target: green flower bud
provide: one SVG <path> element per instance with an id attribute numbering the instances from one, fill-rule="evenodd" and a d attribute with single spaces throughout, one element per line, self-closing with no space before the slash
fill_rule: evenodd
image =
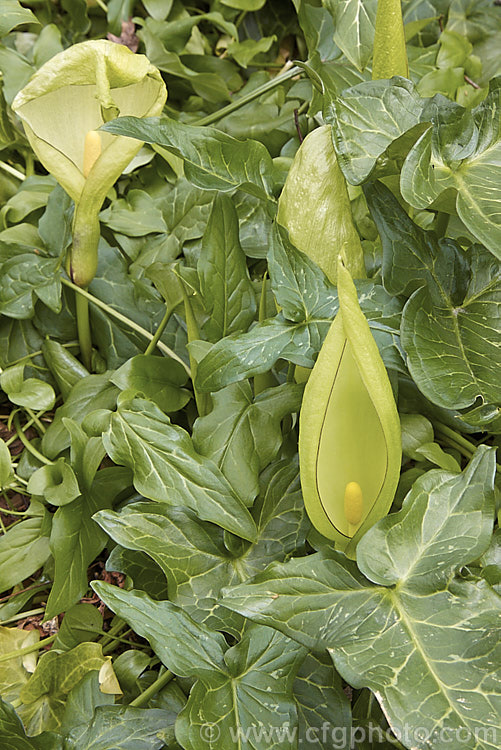
<path id="1" fill-rule="evenodd" d="M 353 277 L 360 278 L 366 277 L 362 245 L 353 221 L 349 196 L 345 179 L 338 164 L 332 140 L 331 126 L 326 125 L 316 129 L 307 135 L 295 156 L 279 200 L 277 221 L 288 230 L 291 242 L 315 262 L 334 284 L 336 280 L 337 259 L 340 252 Z"/>

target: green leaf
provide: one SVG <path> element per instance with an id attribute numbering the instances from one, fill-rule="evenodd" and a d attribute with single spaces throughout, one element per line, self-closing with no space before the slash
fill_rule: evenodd
<path id="1" fill-rule="evenodd" d="M 238 37 L 238 33 L 233 23 L 226 21 L 223 15 L 219 12 L 215 12 L 195 14 L 191 16 L 187 14 L 176 19 L 166 23 L 158 22 L 152 19 L 148 19 L 146 23 L 149 29 L 163 44 L 165 48 L 171 52 L 179 54 L 183 52 L 193 33 L 194 28 L 203 22 L 210 23 L 223 33 L 228 35 L 234 39 Z"/>
<path id="2" fill-rule="evenodd" d="M 434 112 L 431 106 L 427 119 L 431 119 L 433 124 L 419 139 L 409 153 L 402 168 L 401 179 L 401 189 L 404 199 L 417 208 L 426 208 L 439 198 L 443 192 L 451 188 L 457 191 L 456 207 L 459 216 L 469 230 L 481 242 L 499 259 L 501 258 L 501 212 L 496 187 L 501 155 L 501 106 L 500 102 L 501 80 L 496 79 L 492 82 L 489 96 L 471 113 L 456 104 L 437 104 Z"/>
<path id="3" fill-rule="evenodd" d="M 360 71 L 364 70 L 372 55 L 377 4 L 377 0 L 324 0 L 324 3 L 333 16 L 335 30 L 334 35 L 334 40 L 349 60 Z"/>
<path id="4" fill-rule="evenodd" d="M 84 377 L 90 375 L 84 366 L 69 350 L 57 341 L 46 339 L 42 345 L 42 352 L 45 361 L 56 381 L 64 400 L 68 398 L 72 387 Z"/>
<path id="5" fill-rule="evenodd" d="M 222 73 L 219 63 L 226 63 L 225 70 L 230 66 L 231 73 L 234 74 L 234 66 L 228 61 L 217 60 L 205 55 L 202 66 L 196 64 L 191 67 L 184 63 L 187 59 L 187 55 L 183 55 L 183 62 L 179 55 L 169 50 L 160 38 L 154 22 L 147 18 L 142 29 L 138 31 L 138 36 L 144 43 L 148 59 L 160 70 L 175 78 L 179 78 L 191 86 L 196 95 L 204 98 L 209 102 L 217 103 L 221 106 L 221 102 L 227 102 L 231 100 L 228 84 L 223 76 L 214 72 L 209 72 L 215 67 L 207 61 L 215 63 L 216 68 Z M 238 76 L 232 79 L 239 87 L 240 81 Z M 202 67 L 202 72 L 198 72 L 198 67 Z M 198 61 L 198 55 L 194 58 Z"/>
<path id="6" fill-rule="evenodd" d="M 39 411 L 40 410 L 48 410 L 52 408 L 55 402 L 55 392 L 51 385 L 41 380 L 33 378 L 24 379 L 24 365 L 20 364 L 4 370 L 0 376 L 0 386 L 14 404 Z"/>
<path id="7" fill-rule="evenodd" d="M 161 212 L 152 202 L 151 197 L 144 191 L 135 189 L 128 192 L 126 199 L 119 199 L 111 203 L 109 207 L 100 213 L 100 221 L 115 231 L 131 237 L 141 237 L 150 233 L 167 233 L 167 227 Z"/>
<path id="8" fill-rule="evenodd" d="M 0 49 L 0 70 L 3 74 L 3 94 L 7 103 L 11 105 L 15 96 L 24 86 L 35 72 L 34 66 L 28 62 L 26 58 L 15 51 L 3 46 Z"/>
<path id="9" fill-rule="evenodd" d="M 249 12 L 253 12 L 258 10 L 265 5 L 266 0 L 221 0 L 222 4 L 232 8 Z"/>
<path id="10" fill-rule="evenodd" d="M 154 599 L 159 600 L 167 598 L 167 589 L 165 575 L 159 566 L 153 562 L 152 558 L 145 553 L 126 549 L 118 545 L 113 548 L 113 549 L 106 562 L 106 570 L 120 572 L 130 577 L 133 582 L 134 587 L 144 591 Z M 94 520 L 99 523 L 101 518 L 96 514 Z"/>
<path id="11" fill-rule="evenodd" d="M 430 274 L 434 267 L 435 257 L 438 251 L 438 242 L 432 234 L 423 230 L 412 221 L 401 207 L 389 189 L 380 182 L 368 183 L 364 188 L 365 197 L 381 238 L 383 247 L 383 261 L 382 272 L 384 287 L 392 294 L 397 295 L 404 294 L 408 296 L 424 284 L 423 272 L 426 272 L 426 280 L 430 279 Z M 445 252 L 450 245 L 444 245 Z"/>
<path id="12" fill-rule="evenodd" d="M 59 728 L 64 712 L 66 697 L 76 683 L 90 671 L 100 670 L 107 660 L 102 654 L 102 649 L 100 645 L 92 643 L 81 643 L 72 650 L 62 653 L 51 650 L 40 659 L 35 670 L 28 681 L 22 689 L 20 695 L 23 705 L 19 712 L 27 730 L 31 734 L 36 734 L 46 729 L 50 730 Z"/>
<path id="13" fill-rule="evenodd" d="M 118 680 L 125 696 L 131 696 L 135 697 L 140 693 L 139 681 L 141 677 L 150 666 L 151 660 L 149 655 L 143 651 L 135 649 L 129 649 L 119 654 L 113 661 L 113 667 Z"/>
<path id="14" fill-rule="evenodd" d="M 154 507 L 150 504 L 141 503 L 129 506 L 118 513 L 111 511 L 100 511 L 94 518 L 113 540 L 129 550 L 142 551 L 155 561 L 165 574 L 170 601 L 182 608 L 184 612 L 198 622 L 202 622 L 213 628 L 223 628 L 228 632 L 238 632 L 241 626 L 240 619 L 217 607 L 217 600 L 222 587 L 236 583 L 240 580 L 235 559 L 224 546 L 222 529 L 214 525 L 198 520 L 193 512 L 179 508 Z"/>
<path id="15" fill-rule="evenodd" d="M 55 567 L 54 580 L 47 603 L 45 615 L 48 620 L 71 607 L 86 594 L 88 587 L 87 571 L 88 567 L 105 546 L 107 537 L 91 518 L 98 510 L 111 507 L 116 496 L 130 484 L 130 474 L 116 467 L 109 467 L 98 472 L 90 490 L 86 491 L 71 503 L 58 508 L 53 517 L 50 545 Z"/>
<path id="16" fill-rule="evenodd" d="M 440 468 L 445 470 L 460 473 L 461 467 L 453 456 L 445 452 L 437 443 L 430 442 L 428 443 L 424 443 L 417 448 L 416 451 L 417 455 L 428 460 Z"/>
<path id="17" fill-rule="evenodd" d="M 332 316 L 338 305 L 336 289 L 318 265 L 306 255 L 297 249 L 290 243 L 286 232 L 280 225 L 275 224 L 272 231 L 268 256 L 268 264 L 271 281 L 276 300 L 286 318 L 295 322 L 307 321 L 311 318 L 328 318 Z"/>
<path id="18" fill-rule="evenodd" d="M 56 185 L 49 195 L 47 202 L 47 207 L 38 224 L 38 232 L 46 247 L 52 256 L 59 258 L 68 247 L 71 241 L 71 222 L 73 211 L 72 201 L 68 195 L 60 185 Z"/>
<path id="19" fill-rule="evenodd" d="M 181 387 L 187 383 L 188 376 L 184 368 L 175 360 L 153 356 L 137 355 L 121 366 L 111 378 L 111 382 L 118 386 L 122 390 L 131 389 L 136 393 L 141 393 L 156 403 L 166 413 L 178 411 L 186 405 L 191 397 L 190 391 Z"/>
<path id="20" fill-rule="evenodd" d="M 12 465 L 12 461 L 10 452 L 4 440 L 0 438 L 0 490 L 7 489 L 14 479 L 14 471 Z"/>
<path id="21" fill-rule="evenodd" d="M 295 670 L 305 654 L 304 649 L 271 629 L 254 626 L 249 628 L 239 644 L 229 649 L 223 635 L 196 623 L 170 601 L 154 602 L 141 592 L 125 591 L 101 582 L 94 582 L 95 590 L 113 611 L 128 622 L 134 630 L 148 639 L 152 647 L 166 666 L 177 675 L 198 678 L 185 707 L 179 715 L 176 724 L 176 738 L 185 750 L 192 750 L 206 746 L 208 735 L 202 734 L 207 724 L 211 724 L 221 750 L 228 750 L 235 747 L 232 736 L 253 726 L 281 727 L 286 723 L 294 725 L 296 721 L 296 712 L 291 693 Z M 254 743 L 256 750 L 270 746 L 261 739 Z"/>
<path id="22" fill-rule="evenodd" d="M 256 542 L 250 547 L 244 544 L 229 553 L 224 544 L 222 530 L 214 525 L 201 521 L 190 511 L 173 508 L 136 504 L 118 513 L 105 510 L 95 515 L 95 519 L 114 540 L 128 549 L 144 551 L 161 567 L 167 579 L 169 598 L 184 609 L 195 620 L 237 634 L 241 625 L 215 604 L 221 588 L 263 570 L 271 560 L 283 560 L 293 551 L 304 544 L 305 535 L 309 526 L 304 513 L 299 485 L 297 462 L 292 464 L 284 462 L 274 465 L 266 472 L 261 493 L 252 512 L 259 528 Z"/>
<path id="23" fill-rule="evenodd" d="M 90 671 L 79 681 L 75 685 L 68 694 L 62 721 L 59 731 L 66 737 L 71 730 L 84 724 L 88 726 L 92 719 L 97 707 L 103 705 L 113 705 L 114 701 L 114 695 L 103 693 L 100 688 L 99 681 L 99 673 L 96 671 Z M 96 611 L 96 607 L 92 605 L 77 605 L 73 610 L 80 606 L 90 607 Z M 69 614 L 65 614 L 65 620 Z"/>
<path id="24" fill-rule="evenodd" d="M 0 698 L 0 730 L 3 742 L 8 742 L 8 750 L 62 750 L 63 746 L 63 738 L 53 733 L 45 732 L 34 737 L 27 737 L 21 720 L 9 703 Z"/>
<path id="25" fill-rule="evenodd" d="M 285 265 L 275 277 L 278 282 L 283 278 L 283 288 L 277 283 L 276 287 L 277 293 L 288 306 L 288 314 L 301 316 L 307 314 L 307 309 L 300 303 L 303 298 L 306 304 L 315 304 L 315 312 L 322 313 L 322 317 L 312 317 L 309 322 L 292 323 L 284 319 L 282 314 L 258 324 L 246 333 L 228 336 L 216 343 L 199 363 L 195 382 L 199 390 L 212 392 L 232 383 L 270 370 L 280 357 L 295 364 L 310 368 L 314 366 L 315 356 L 320 349 L 338 307 L 337 293 L 329 284 L 325 297 L 320 286 L 313 286 L 310 294 L 303 290 L 299 280 L 290 282 L 290 266 Z M 398 332 L 400 325 L 401 302 L 372 281 L 357 282 L 360 304 L 375 338 L 386 366 L 398 370 L 403 370 Z M 301 264 L 295 266 L 301 273 L 305 266 Z M 276 268 L 281 269 L 278 262 Z"/>
<path id="26" fill-rule="evenodd" d="M 419 461 L 423 457 L 416 451 L 422 444 L 433 442 L 434 438 L 434 433 L 432 424 L 427 418 L 420 414 L 400 414 L 402 446 L 404 455 L 414 460 Z"/>
<path id="27" fill-rule="evenodd" d="M 470 42 L 474 43 L 480 41 L 487 35 L 492 33 L 501 27 L 499 16 L 494 7 L 486 0 L 481 0 L 473 5 L 471 5 L 465 0 L 455 0 L 451 5 L 449 12 L 447 24 L 447 31 L 452 30 L 467 37 Z"/>
<path id="28" fill-rule="evenodd" d="M 167 247 L 173 260 L 178 256 L 185 243 L 203 236 L 209 215 L 214 194 L 212 191 L 203 191 L 191 185 L 186 179 L 182 178 L 178 181 L 173 189 L 169 194 L 168 200 L 162 202 L 162 213 L 168 228 L 169 234 Z"/>
<path id="29" fill-rule="evenodd" d="M 80 425 L 76 422 L 68 418 L 63 418 L 63 422 L 70 435 L 71 444 L 70 459 L 71 464 L 81 489 L 83 492 L 90 491 L 92 487 L 93 481 L 104 457 L 106 452 L 102 443 L 101 435 L 93 436 L 89 437 Z M 118 476 L 122 476 L 124 472 L 115 472 Z M 105 474 L 99 476 L 105 477 Z"/>
<path id="30" fill-rule="evenodd" d="M 61 311 L 61 301 L 60 260 L 53 258 L 45 258 L 29 253 L 25 253 L 6 261 L 1 268 L 0 293 L 1 299 L 0 312 L 7 316 L 21 319 L 33 317 L 35 296 L 56 313 Z"/>
<path id="31" fill-rule="evenodd" d="M 118 390 L 110 381 L 110 372 L 99 375 L 90 375 L 79 380 L 72 388 L 64 405 L 58 408 L 54 419 L 47 430 L 42 440 L 42 452 L 50 458 L 54 458 L 70 445 L 70 435 L 63 422 L 63 418 L 70 418 L 80 424 L 89 412 L 99 409 L 115 409 Z"/>
<path id="32" fill-rule="evenodd" d="M 64 651 L 68 651 L 83 642 L 96 640 L 99 634 L 95 632 L 103 629 L 103 616 L 97 607 L 92 604 L 86 603 L 79 603 L 65 612 L 63 620 L 54 643 L 53 648 Z"/>
<path id="33" fill-rule="evenodd" d="M 282 443 L 281 423 L 285 415 L 299 411 L 302 394 L 302 386 L 290 384 L 268 389 L 254 398 L 250 384 L 246 381 L 226 387 L 213 395 L 213 409 L 210 414 L 196 420 L 193 430 L 194 446 L 198 452 L 214 461 L 247 505 L 251 505 L 258 493 L 260 472 L 275 458 Z"/>
<path id="34" fill-rule="evenodd" d="M 380 80 L 360 83 L 343 91 L 334 103 L 335 110 L 330 113 L 330 118 L 333 122 L 333 132 L 339 164 L 349 183 L 357 185 L 362 183 L 370 177 L 378 166 L 385 171 L 394 172 L 398 170 L 387 167 L 397 158 L 405 157 L 411 146 L 427 125 L 419 125 L 424 102 L 417 94 L 413 85 L 405 79 L 397 76 L 389 80 Z"/>
<path id="35" fill-rule="evenodd" d="M 299 725 L 299 744 L 311 744 L 313 740 L 320 750 L 330 750 L 345 739 L 349 738 L 351 734 L 351 715 L 350 704 L 346 695 L 343 690 L 340 677 L 335 671 L 329 656 L 309 653 L 300 668 L 294 683 L 294 696 L 298 707 Z M 347 748 L 348 744 L 343 745 Z"/>
<path id="36" fill-rule="evenodd" d="M 142 0 L 144 6 L 150 16 L 156 20 L 163 20 L 168 17 L 172 7 L 173 0 Z"/>
<path id="37" fill-rule="evenodd" d="M 154 560 L 164 573 L 167 582 L 170 600 L 179 606 L 196 621 L 237 634 L 241 628 L 241 622 L 216 605 L 221 588 L 263 570 L 270 561 L 284 559 L 295 550 L 303 546 L 309 525 L 305 515 L 300 491 L 297 461 L 275 463 L 263 474 L 261 492 L 252 511 L 258 527 L 257 539 L 253 545 L 236 545 L 231 554 L 225 546 L 223 530 L 214 525 L 201 521 L 191 511 L 140 503 L 129 506 L 119 512 L 101 511 L 93 517 L 113 539 L 128 550 L 140 551 Z M 125 563 L 125 572 L 133 577 L 135 585 L 148 580 L 135 566 Z M 112 562 L 108 561 L 108 569 L 117 569 L 115 553 Z M 156 598 L 157 591 L 152 592 L 148 583 L 148 593 Z M 151 581 L 153 568 L 150 558 L 149 572 Z M 158 598 L 164 598 L 164 592 L 160 588 Z"/>
<path id="38" fill-rule="evenodd" d="M 141 278 L 135 278 L 129 271 L 129 264 L 123 257 L 120 251 L 101 240 L 99 247 L 99 261 L 98 272 L 90 287 L 90 292 L 102 301 L 128 318 L 133 320 L 151 333 L 155 332 L 165 313 L 165 306 L 157 293 L 149 282 Z M 93 328 L 94 343 L 105 358 L 107 369 L 115 369 L 131 357 L 145 350 L 145 339 L 134 332 L 126 324 L 118 323 L 107 314 L 91 305 L 91 324 Z M 172 332 L 173 328 L 169 323 L 162 337 L 162 341 L 172 348 L 176 348 L 176 336 Z M 143 269 L 138 269 L 140 277 Z"/>
<path id="39" fill-rule="evenodd" d="M 388 291 L 397 294 L 413 292 L 404 309 L 401 331 L 402 344 L 407 354 L 409 370 L 419 388 L 432 402 L 444 407 L 459 409 L 472 405 L 479 396 L 486 403 L 501 403 L 501 390 L 496 366 L 501 338 L 500 312 L 501 288 L 498 263 L 484 248 L 475 244 L 465 253 L 449 238 L 438 242 L 435 236 L 414 224 L 387 188 L 379 183 L 366 185 L 365 194 L 383 242 L 383 281 Z"/>
<path id="40" fill-rule="evenodd" d="M 63 50 L 61 34 L 62 29 L 53 23 L 51 23 L 43 27 L 33 46 L 33 60 L 37 69 L 39 68 L 54 56 Z"/>
<path id="41" fill-rule="evenodd" d="M 195 511 L 201 519 L 211 521 L 246 539 L 252 540 L 255 536 L 255 525 L 242 501 L 214 463 L 197 453 L 188 434 L 182 428 L 174 425 L 153 403 L 138 399 L 120 404 L 117 413 L 112 416 L 110 430 L 103 437 L 106 449 L 116 463 L 130 467 L 134 473 L 134 486 L 143 496 L 160 502 L 187 507 Z"/>
<path id="42" fill-rule="evenodd" d="M 481 246 L 473 246 L 470 252 L 469 284 L 463 293 L 457 295 L 445 286 L 448 279 L 442 276 L 439 280 L 443 285 L 439 296 L 431 285 L 417 290 L 405 306 L 402 321 L 402 344 L 407 353 L 409 370 L 419 388 L 432 402 L 444 407 L 458 409 L 473 405 L 479 397 L 484 403 L 501 404 L 501 388 L 497 374 L 496 357 L 501 341 L 501 318 L 499 314 L 501 299 L 501 283 L 498 265 Z"/>
<path id="43" fill-rule="evenodd" d="M 91 24 L 90 20 L 87 14 L 87 4 L 86 0 L 62 0 L 61 4 L 64 10 L 69 14 L 71 21 L 71 27 L 75 36 L 88 32 Z"/>
<path id="44" fill-rule="evenodd" d="M 165 747 L 164 740 L 167 729 L 165 711 L 160 709 L 147 709 L 128 706 L 102 706 L 97 707 L 93 717 L 89 722 L 72 729 L 67 738 L 65 748 L 69 750 L 107 750 L 111 748 L 115 750 L 160 750 Z"/>
<path id="45" fill-rule="evenodd" d="M 186 178 L 197 187 L 208 190 L 218 190 L 224 192 L 240 188 L 253 195 L 265 199 L 271 196 L 273 183 L 271 158 L 265 147 L 259 142 L 252 140 L 240 141 L 214 128 L 190 126 L 165 118 L 144 118 L 126 117 L 107 123 L 102 129 L 107 132 L 125 136 L 161 146 L 177 156 L 183 158 Z"/>
<path id="46" fill-rule="evenodd" d="M 17 0 L 1 0 L 0 5 L 0 37 L 4 37 L 13 29 L 20 25 L 27 24 L 39 24 L 38 20 L 31 10 L 22 7 Z"/>
<path id="47" fill-rule="evenodd" d="M 248 333 L 231 335 L 217 342 L 197 366 L 196 387 L 203 392 L 213 392 L 235 382 L 270 370 L 279 358 L 290 359 L 293 363 L 306 367 L 312 367 L 314 362 L 314 353 L 320 349 L 321 343 L 328 330 L 328 321 L 315 322 L 310 325 L 304 323 L 292 324 L 279 316 L 256 325 Z"/>
<path id="48" fill-rule="evenodd" d="M 41 177 L 34 175 L 25 179 L 17 193 L 10 198 L 5 204 L 0 211 L 1 222 L 4 226 L 10 224 L 15 225 L 19 224 L 27 217 L 34 212 L 46 206 L 49 195 L 54 188 L 54 182 L 50 176 Z"/>
<path id="49" fill-rule="evenodd" d="M 223 603 L 233 610 L 263 624 L 273 626 L 312 649 L 328 649 L 340 674 L 355 688 L 368 687 L 375 693 L 394 732 L 404 733 L 405 727 L 421 727 L 424 732 L 412 738 L 415 748 L 441 747 L 437 727 L 452 731 L 467 728 L 470 732 L 465 748 L 494 748 L 490 739 L 499 729 L 501 690 L 491 668 L 499 647 L 499 597 L 483 582 L 467 580 L 453 575 L 487 549 L 492 533 L 493 507 L 494 452 L 483 445 L 461 475 L 435 470 L 418 479 L 399 513 L 386 517 L 366 533 L 357 550 L 359 571 L 341 553 L 317 554 L 270 567 L 252 583 L 227 590 Z M 477 732 L 489 729 L 487 739 Z M 482 648 L 471 648 L 472 644 L 482 644 Z"/>
<path id="50" fill-rule="evenodd" d="M 262 53 L 268 52 L 276 40 L 276 36 L 263 37 L 259 40 L 247 39 L 241 42 L 231 41 L 227 48 L 227 55 L 232 58 L 242 67 L 246 68 L 256 56 Z"/>
<path id="51" fill-rule="evenodd" d="M 250 279 L 246 263 L 246 258 L 239 241 L 239 230 L 237 213 L 231 198 L 224 195 L 218 195 L 215 199 L 203 238 L 201 251 L 197 267 L 205 310 L 209 317 L 203 327 L 210 341 L 215 341 L 234 332 L 247 329 L 255 316 L 256 306 L 254 287 Z"/>
<path id="52" fill-rule="evenodd" d="M 43 466 L 39 469 L 30 477 L 27 489 L 31 494 L 36 495 L 43 496 L 47 503 L 57 506 L 62 506 L 72 502 L 81 494 L 77 479 L 71 467 L 65 458 L 61 457 L 55 463 Z"/>
<path id="53" fill-rule="evenodd" d="M 0 538 L 0 591 L 5 591 L 31 575 L 45 563 L 50 554 L 49 545 L 50 523 L 49 513 L 38 503 L 32 502 L 30 506 L 30 513 L 33 517 L 25 519 L 8 530 Z"/>
<path id="54" fill-rule="evenodd" d="M 25 647 L 38 645 L 40 637 L 38 632 L 28 631 L 17 628 L 0 626 L 0 655 L 3 660 L 0 664 L 0 690 L 4 700 L 12 701 L 18 698 L 20 689 L 25 685 L 36 662 L 36 657 L 19 655 L 8 658 L 12 653 Z"/>
<path id="55" fill-rule="evenodd" d="M 110 0 L 107 4 L 108 11 L 107 14 L 108 26 L 112 34 L 119 35 L 121 32 L 121 22 L 125 22 L 132 17 L 133 12 L 134 0 Z"/>

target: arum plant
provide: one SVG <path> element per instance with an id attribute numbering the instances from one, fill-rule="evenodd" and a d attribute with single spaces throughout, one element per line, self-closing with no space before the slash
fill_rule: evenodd
<path id="1" fill-rule="evenodd" d="M 373 56 L 372 79 L 388 79 L 397 74 L 408 79 L 409 71 L 401 4 L 401 0 L 378 0 L 376 18 Z"/>
<path id="2" fill-rule="evenodd" d="M 336 546 L 353 558 L 357 543 L 368 529 L 388 512 L 400 477 L 401 453 L 400 424 L 391 386 L 383 363 L 367 322 L 359 306 L 357 293 L 349 271 L 339 259 L 337 275 L 339 311 L 327 335 L 305 389 L 300 418 L 299 448 L 301 481 L 306 509 L 314 526 L 325 536 L 336 541 Z"/>
<path id="3" fill-rule="evenodd" d="M 108 191 L 142 146 L 141 141 L 98 131 L 104 123 L 121 115 L 147 117 L 160 115 L 168 94 L 160 73 L 145 56 L 133 54 L 128 48 L 104 39 L 77 44 L 56 55 L 40 68 L 14 99 L 12 108 L 21 119 L 32 148 L 43 165 L 57 180 L 75 202 L 72 245 L 67 262 L 68 273 L 73 282 L 84 289 L 88 286 L 96 273 L 100 232 L 98 215 Z M 91 366 L 92 345 L 89 324 L 88 299 L 77 294 L 76 302 L 78 331 L 82 357 L 87 369 Z"/>

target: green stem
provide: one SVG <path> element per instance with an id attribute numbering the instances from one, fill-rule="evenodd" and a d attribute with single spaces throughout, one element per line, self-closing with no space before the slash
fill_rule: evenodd
<path id="1" fill-rule="evenodd" d="M 104 633 L 103 637 L 99 639 L 99 642 L 103 647 L 109 644 L 112 639 L 127 625 L 121 618 L 117 618 L 115 624 L 111 627 L 109 631 Z"/>
<path id="2" fill-rule="evenodd" d="M 458 446 L 462 447 L 464 456 L 470 458 L 478 447 L 472 442 L 468 440 L 463 436 L 444 424 L 439 422 L 435 422 L 434 425 L 436 429 L 444 435 L 452 439 Z"/>
<path id="3" fill-rule="evenodd" d="M 12 592 L 6 596 L 0 597 L 0 603 L 7 602 L 24 593 L 33 590 L 41 589 L 45 589 L 49 587 L 52 583 L 52 581 L 44 581 L 46 582 L 37 583 L 17 591 Z"/>
<path id="4" fill-rule="evenodd" d="M 87 370 L 91 371 L 92 353 L 92 342 L 90 326 L 89 309 L 89 300 L 82 295 L 76 294 L 75 302 L 76 306 L 76 315 L 78 336 L 82 361 Z"/>
<path id="5" fill-rule="evenodd" d="M 106 5 L 103 1 L 104 0 L 96 0 L 96 4 L 106 13 L 108 12 L 108 9 Z"/>
<path id="6" fill-rule="evenodd" d="M 166 685 L 174 678 L 174 674 L 167 669 L 162 675 L 158 677 L 156 681 L 151 685 L 129 704 L 131 706 L 139 707 L 144 705 L 162 689 Z"/>
<path id="7" fill-rule="evenodd" d="M 203 126 L 212 124 L 258 98 L 262 95 L 272 90 L 283 83 L 303 73 L 300 67 L 294 66 L 282 74 L 277 76 L 261 86 L 222 108 L 190 124 L 198 126 Z"/>
<path id="8" fill-rule="evenodd" d="M 26 437 L 20 425 L 18 416 L 19 415 L 15 414 L 13 420 L 17 435 L 20 440 L 26 449 L 36 458 L 43 463 L 47 465 L 51 465 L 54 463 L 48 459 L 35 448 Z"/>
<path id="9" fill-rule="evenodd" d="M 149 646 L 131 642 L 124 637 L 133 631 L 129 628 L 121 637 L 113 636 L 113 642 L 110 643 L 102 649 L 103 655 L 106 655 L 113 652 L 115 648 L 115 641 L 122 642 L 130 647 L 133 647 L 139 649 L 149 649 Z"/>
<path id="10" fill-rule="evenodd" d="M 130 632 L 133 632 L 129 629 L 122 636 L 112 635 L 110 637 L 110 631 L 107 632 L 99 628 L 94 628 L 90 626 L 86 626 L 84 630 L 112 639 L 113 643 L 108 643 L 106 647 L 103 647 L 103 654 L 106 654 L 106 649 L 114 649 L 114 642 L 118 641 L 125 644 L 129 646 L 134 646 L 139 649 L 147 649 L 150 647 L 142 644 L 135 644 L 128 640 L 123 636 Z M 120 627 L 123 627 L 124 623 L 121 623 Z"/>
<path id="11" fill-rule="evenodd" d="M 102 204 L 101 196 L 96 193 L 85 193 L 75 206 L 72 234 L 72 245 L 69 255 L 68 275 L 78 287 L 87 288 L 95 276 L 98 260 L 98 247 L 100 236 L 99 211 Z M 92 340 L 90 326 L 88 300 L 76 295 L 76 311 L 77 327 L 81 357 L 84 365 L 90 372 L 92 357 Z"/>
<path id="12" fill-rule="evenodd" d="M 172 307 L 166 306 L 166 310 L 164 315 L 152 339 L 145 350 L 144 354 L 149 355 L 153 353 L 163 333 L 173 311 Z"/>
<path id="13" fill-rule="evenodd" d="M 22 363 L 26 360 L 29 360 L 42 355 L 42 350 L 36 350 L 36 351 L 29 353 L 18 359 L 8 363 L 9 367 L 18 364 Z M 70 342 L 62 344 L 63 347 L 68 348 L 79 348 L 78 342 L 74 341 L 75 342 Z M 41 411 L 40 414 L 44 414 Z M 41 369 L 46 369 L 44 368 L 38 368 Z"/>
<path id="14" fill-rule="evenodd" d="M 32 409 L 25 407 L 26 411 L 30 418 L 31 424 L 35 424 L 40 434 L 41 435 L 45 434 L 46 430 L 45 426 L 43 424 L 39 418 L 39 416 L 33 413 Z"/>
<path id="15" fill-rule="evenodd" d="M 454 444 L 450 447 L 455 447 L 464 457 L 471 459 L 477 449 L 477 445 L 467 439 L 461 434 L 455 431 L 444 424 L 439 422 L 434 422 L 434 427 L 439 434 L 448 439 Z M 497 471 L 501 471 L 501 464 L 496 464 Z"/>
<path id="16" fill-rule="evenodd" d="M 197 322 L 191 304 L 190 300 L 185 288 L 183 281 L 181 279 L 181 287 L 183 296 L 187 329 L 188 344 L 201 338 Z M 193 356 L 189 352 L 192 384 L 196 403 L 199 416 L 206 416 L 210 411 L 208 399 L 208 394 L 199 393 L 196 387 L 195 382 L 197 371 L 197 363 Z"/>
<path id="17" fill-rule="evenodd" d="M 249 67 L 254 68 L 259 68 L 272 70 L 277 69 L 283 69 L 283 62 L 278 63 L 262 62 L 258 62 L 252 61 L 249 65 Z M 308 105 L 310 104 L 308 101 Z"/>
<path id="18" fill-rule="evenodd" d="M 6 446 L 9 447 L 15 440 L 19 438 L 19 434 L 13 434 L 9 439 L 5 441 Z M 30 427 L 34 424 L 34 418 L 31 418 L 30 420 L 25 423 L 23 428 L 22 429 L 23 434 Z M 36 416 L 41 416 L 44 412 L 45 414 L 45 410 L 41 410 Z"/>
<path id="19" fill-rule="evenodd" d="M 32 176 L 34 173 L 34 157 L 32 151 L 25 151 L 25 174 L 26 178 Z"/>
<path id="20" fill-rule="evenodd" d="M 18 180 L 23 181 L 26 179 L 26 175 L 21 172 L 3 161 L 0 161 L 0 168 L 7 173 L 13 176 Z"/>
<path id="21" fill-rule="evenodd" d="M 291 362 L 289 362 L 288 366 L 287 375 L 286 377 L 287 383 L 294 383 L 295 381 L 295 371 L 296 365 Z"/>
<path id="22" fill-rule="evenodd" d="M 10 652 L 6 654 L 0 655 L 0 663 L 32 653 L 36 652 L 40 650 L 51 643 L 57 638 L 57 634 L 55 634 L 43 639 L 36 643 L 26 647 Z"/>
<path id="23" fill-rule="evenodd" d="M 239 14 L 239 15 L 235 23 L 235 27 L 238 29 L 244 20 L 248 13 L 248 11 L 244 10 Z"/>
<path id="24" fill-rule="evenodd" d="M 4 626 L 9 623 L 18 621 L 25 618 L 41 614 L 45 612 L 45 608 L 44 607 L 22 612 L 16 615 L 5 620 L 0 622 L 0 625 Z"/>
<path id="25" fill-rule="evenodd" d="M 85 290 L 68 280 L 62 277 L 61 282 L 66 286 L 73 289 L 77 294 L 87 298 L 93 304 L 131 329 L 150 341 L 155 337 L 151 333 L 136 323 L 112 308 Z M 157 346 L 160 351 L 180 363 L 185 369 L 188 375 L 191 377 L 191 371 L 184 361 L 172 350 L 162 342 L 158 340 Z"/>

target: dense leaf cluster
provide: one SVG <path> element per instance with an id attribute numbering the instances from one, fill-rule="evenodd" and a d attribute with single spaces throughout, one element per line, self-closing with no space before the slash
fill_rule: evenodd
<path id="1" fill-rule="evenodd" d="M 490 0 L 403 0 L 410 79 L 370 80 L 377 0 L 93 0 L 0 0 L 0 394 L 5 440 L 0 440 L 0 725 L 1 747 L 41 750 L 264 748 L 350 748 L 352 727 L 358 748 L 493 750 L 501 745 L 501 563 L 496 450 L 501 436 L 501 189 L 501 8 Z M 321 123 L 329 123 L 364 253 L 368 277 L 356 281 L 359 301 L 390 377 L 401 420 L 404 462 L 391 513 L 365 533 L 353 562 L 313 529 L 303 508 L 296 435 L 306 368 L 312 368 L 339 305 L 336 287 L 313 261 L 293 246 L 276 219 L 277 202 L 301 138 Z M 100 217 L 99 267 L 88 291 L 74 287 L 64 265 L 72 237 L 73 201 L 36 160 L 10 104 L 37 69 L 71 44 L 107 36 L 145 54 L 162 73 L 169 95 L 162 118 L 123 117 L 109 121 L 102 130 L 145 143 L 108 196 Z M 93 346 L 92 373 L 79 360 L 75 294 L 90 298 Z M 46 622 L 46 641 L 39 642 L 39 630 L 24 629 L 26 618 Z"/>

